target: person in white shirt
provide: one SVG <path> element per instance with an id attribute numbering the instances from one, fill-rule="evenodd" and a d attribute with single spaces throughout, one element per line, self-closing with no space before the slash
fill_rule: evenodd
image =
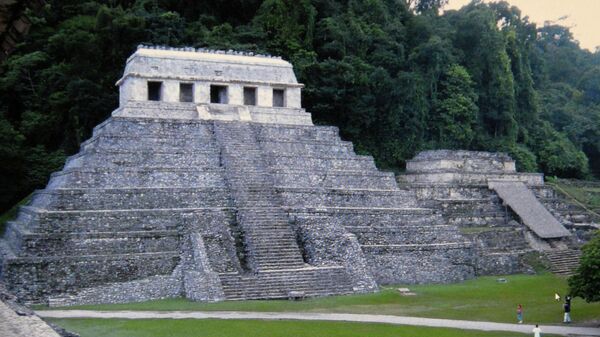
<path id="1" fill-rule="evenodd" d="M 540 329 L 537 323 L 535 327 L 536 328 L 533 328 L 532 332 L 534 333 L 534 337 L 541 337 L 541 327 Z"/>

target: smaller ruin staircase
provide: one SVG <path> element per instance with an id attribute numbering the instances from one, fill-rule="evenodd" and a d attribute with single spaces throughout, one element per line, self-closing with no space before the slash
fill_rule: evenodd
<path id="1" fill-rule="evenodd" d="M 539 201 L 523 182 L 515 181 L 496 181 L 490 180 L 488 183 L 489 188 L 494 190 L 505 203 L 520 217 L 524 224 L 530 228 L 536 235 L 543 239 L 552 239 L 566 237 L 570 236 L 569 231 L 561 225 L 558 221 Z"/>
<path id="2" fill-rule="evenodd" d="M 237 299 L 282 298 L 293 296 L 316 296 L 331 295 L 334 288 L 336 294 L 352 292 L 352 287 L 344 268 L 340 266 L 317 268 L 305 264 L 293 230 L 290 226 L 287 215 L 283 210 L 275 192 L 273 179 L 265 163 L 261 149 L 251 123 L 220 122 L 214 121 L 214 133 L 221 147 L 221 160 L 226 172 L 225 176 L 233 199 L 233 205 L 236 211 L 236 220 L 244 247 L 238 247 L 244 257 L 241 262 L 243 270 L 238 273 L 220 273 L 220 277 L 226 299 L 233 300 Z"/>
<path id="3" fill-rule="evenodd" d="M 550 265 L 550 271 L 555 274 L 562 275 L 573 275 L 577 269 L 579 265 L 581 254 L 581 250 L 567 249 L 560 249 L 546 252 L 545 255 Z"/>
<path id="4" fill-rule="evenodd" d="M 570 236 L 569 231 L 553 216 L 527 187 L 524 183 L 516 181 L 491 181 L 488 182 L 489 188 L 497 192 L 500 197 L 521 219 L 525 225 L 529 227 L 540 238 L 548 240 L 565 238 Z M 573 274 L 579 263 L 580 251 L 568 249 L 565 245 L 558 242 L 550 241 L 550 246 L 557 245 L 559 248 L 546 251 L 545 255 L 550 264 L 550 269 L 553 273 L 561 275 L 569 275 Z"/>

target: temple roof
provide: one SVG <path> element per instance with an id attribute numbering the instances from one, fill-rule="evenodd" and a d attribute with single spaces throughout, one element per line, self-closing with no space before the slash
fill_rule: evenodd
<path id="1" fill-rule="evenodd" d="M 123 78 L 117 82 L 118 86 L 127 76 L 161 79 L 176 79 L 180 80 L 222 82 L 267 83 L 271 85 L 292 86 L 299 86 L 291 64 L 277 57 L 232 51 L 224 51 L 189 48 L 175 48 L 141 45 L 133 55 L 128 58 Z"/>

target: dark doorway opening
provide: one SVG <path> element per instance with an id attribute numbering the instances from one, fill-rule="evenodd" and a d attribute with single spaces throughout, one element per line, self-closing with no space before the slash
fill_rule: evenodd
<path id="1" fill-rule="evenodd" d="M 148 90 L 148 100 L 151 101 L 161 101 L 162 91 L 162 82 L 153 81 L 149 81 L 147 82 Z"/>
<path id="2" fill-rule="evenodd" d="M 285 105 L 285 98 L 284 100 L 285 90 L 283 89 L 273 89 L 273 107 L 284 107 Z"/>
<path id="3" fill-rule="evenodd" d="M 215 85 L 211 85 L 210 88 L 211 103 L 226 104 L 228 103 L 228 99 L 227 86 Z"/>
<path id="4" fill-rule="evenodd" d="M 256 105 L 256 88 L 252 87 L 244 87 L 243 91 L 244 99 L 244 105 L 249 105 L 253 106 Z"/>
<path id="5" fill-rule="evenodd" d="M 193 84 L 191 83 L 180 83 L 180 93 L 179 98 L 180 102 L 192 102 L 194 101 L 193 88 Z"/>

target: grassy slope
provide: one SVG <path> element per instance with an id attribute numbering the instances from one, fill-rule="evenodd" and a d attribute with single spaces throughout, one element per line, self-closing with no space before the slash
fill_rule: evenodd
<path id="1" fill-rule="evenodd" d="M 74 309 L 113 310 L 226 310 L 253 311 L 304 311 L 383 314 L 503 322 L 515 322 L 515 310 L 518 303 L 524 306 L 525 323 L 560 323 L 562 316 L 562 306 L 553 299 L 554 292 L 565 294 L 567 288 L 566 279 L 550 274 L 540 275 L 520 275 L 504 276 L 508 283 L 498 283 L 496 277 L 483 277 L 461 283 L 448 285 L 432 285 L 410 286 L 418 296 L 400 296 L 394 288 L 384 288 L 381 292 L 374 294 L 326 297 L 295 302 L 283 300 L 275 301 L 234 301 L 214 303 L 203 303 L 193 302 L 183 299 L 171 299 L 139 303 L 70 307 Z M 600 318 L 600 303 L 589 304 L 579 299 L 574 299 L 572 317 L 576 323 Z"/>
<path id="2" fill-rule="evenodd" d="M 569 196 L 575 199 L 584 205 L 589 209 L 595 211 L 596 213 L 600 213 L 600 183 L 596 182 L 589 182 L 573 180 L 557 179 L 549 179 L 548 183 L 557 186 L 569 194 Z"/>
<path id="3" fill-rule="evenodd" d="M 199 337 L 296 337 L 433 337 L 522 337 L 527 335 L 517 333 L 473 331 L 454 329 L 400 326 L 384 324 L 333 322 L 273 321 L 243 320 L 127 320 L 105 319 L 57 319 L 51 321 L 71 331 L 78 333 L 83 337 L 161 337 L 174 336 Z"/>

